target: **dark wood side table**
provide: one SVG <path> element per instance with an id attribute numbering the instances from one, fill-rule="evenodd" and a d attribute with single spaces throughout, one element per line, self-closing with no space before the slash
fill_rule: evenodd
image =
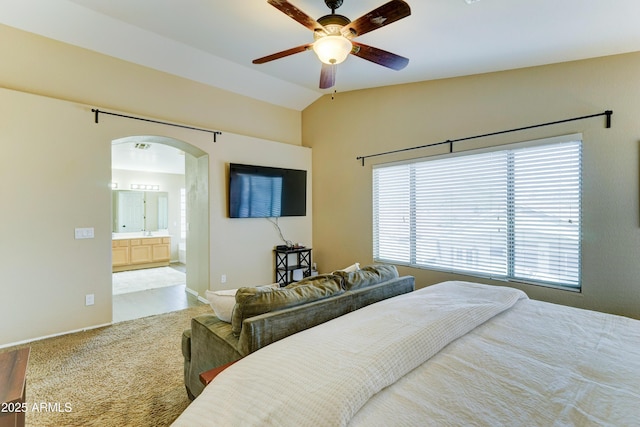
<path id="1" fill-rule="evenodd" d="M 223 365 L 219 366 L 211 369 L 207 371 L 200 373 L 199 377 L 201 382 L 206 386 L 219 374 L 225 369 L 237 362 L 238 361 L 233 361 Z"/>
<path id="2" fill-rule="evenodd" d="M 0 427 L 24 427 L 25 423 L 26 401 L 26 372 L 30 351 L 29 347 L 0 354 L 0 401 L 2 406 L 0 408 Z"/>

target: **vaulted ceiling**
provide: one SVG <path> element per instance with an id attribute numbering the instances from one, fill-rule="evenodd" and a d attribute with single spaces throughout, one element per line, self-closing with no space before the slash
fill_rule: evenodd
<path id="1" fill-rule="evenodd" d="M 318 88 L 321 63 L 311 50 L 261 65 L 252 64 L 253 59 L 314 41 L 311 31 L 262 0 L 0 0 L 0 23 L 18 28 L 288 108 L 302 110 L 323 94 L 488 72 L 603 56 L 640 50 L 640 2 L 633 0 L 409 0 L 412 15 L 364 35 L 356 41 L 410 58 L 409 66 L 400 71 L 391 70 L 353 56 L 337 67 L 336 86 L 325 91 Z M 353 20 L 382 5 L 387 0 L 346 0 L 336 12 Z M 315 19 L 330 13 L 323 0 L 288 0 L 294 5 Z"/>

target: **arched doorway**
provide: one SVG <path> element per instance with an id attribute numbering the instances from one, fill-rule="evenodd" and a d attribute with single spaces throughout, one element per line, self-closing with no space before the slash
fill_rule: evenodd
<path id="1" fill-rule="evenodd" d="M 112 233 L 113 268 L 114 272 L 113 323 L 181 309 L 198 304 L 198 285 L 205 279 L 208 287 L 209 268 L 208 264 L 209 232 L 208 210 L 209 202 L 208 177 L 208 155 L 197 147 L 177 139 L 159 136 L 137 135 L 112 140 Z"/>

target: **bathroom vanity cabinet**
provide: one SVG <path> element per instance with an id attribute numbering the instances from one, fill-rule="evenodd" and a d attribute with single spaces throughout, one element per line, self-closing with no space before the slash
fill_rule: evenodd
<path id="1" fill-rule="evenodd" d="M 171 250 L 171 237 L 165 236 L 157 237 L 114 238 L 112 239 L 112 271 L 115 272 L 145 268 L 165 266 L 169 266 Z"/>

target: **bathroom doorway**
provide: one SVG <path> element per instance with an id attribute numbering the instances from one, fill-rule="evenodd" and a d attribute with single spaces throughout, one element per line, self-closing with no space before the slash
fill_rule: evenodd
<path id="1" fill-rule="evenodd" d="M 189 256 L 189 246 L 202 247 L 203 236 L 209 236 L 208 222 L 198 220 L 197 215 L 204 207 L 208 208 L 208 156 L 197 148 L 176 139 L 154 136 L 131 136 L 112 141 L 112 213 L 113 323 L 182 309 L 202 303 L 198 300 L 197 286 L 188 286 L 199 281 L 204 269 L 208 276 L 208 265 L 202 266 L 202 256 Z M 203 185 L 207 191 L 202 191 Z"/>

